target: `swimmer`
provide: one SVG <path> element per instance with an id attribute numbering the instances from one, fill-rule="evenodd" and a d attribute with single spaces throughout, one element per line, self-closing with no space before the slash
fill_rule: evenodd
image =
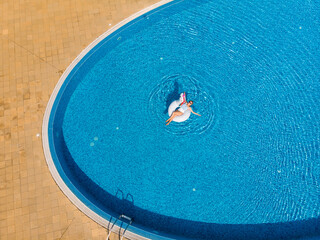
<path id="1" fill-rule="evenodd" d="M 169 119 L 165 121 L 167 122 L 166 125 L 168 125 L 172 122 L 175 117 L 183 115 L 186 110 L 190 110 L 193 114 L 200 116 L 202 115 L 199 114 L 194 112 L 190 106 L 193 104 L 193 101 L 186 102 L 186 101 L 180 105 L 180 106 L 177 110 L 173 112 Z"/>

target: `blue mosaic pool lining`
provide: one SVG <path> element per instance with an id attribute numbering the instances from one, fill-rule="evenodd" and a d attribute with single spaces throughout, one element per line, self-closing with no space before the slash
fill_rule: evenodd
<path id="1" fill-rule="evenodd" d="M 172 12 L 176 12 L 177 9 L 164 9 L 174 3 L 162 6 L 163 13 L 159 14 L 151 15 L 160 10 L 157 9 L 136 19 L 129 23 L 124 27 L 116 31 L 102 41 L 83 58 L 79 62 L 66 79 L 58 94 L 50 115 L 49 128 L 49 136 L 51 153 L 58 171 L 65 182 L 69 187 L 88 207 L 108 220 L 112 214 L 115 218 L 118 214 L 110 212 L 110 209 L 115 209 L 118 213 L 123 209 L 130 212 L 131 204 L 125 200 L 120 200 L 109 194 L 100 190 L 94 183 L 88 184 L 90 181 L 85 174 L 78 174 L 82 172 L 74 163 L 68 150 L 65 146 L 63 134 L 61 127 L 66 106 L 73 92 L 76 88 L 79 82 L 70 80 L 85 75 L 90 68 L 89 64 L 85 68 L 81 68 L 83 62 L 90 63 L 85 61 L 92 55 L 95 58 L 100 58 L 98 49 L 108 42 L 108 49 L 115 47 L 118 43 L 116 39 L 120 32 L 123 40 L 132 33 L 139 31 L 143 27 L 148 27 L 152 21 L 156 22 L 163 16 Z M 314 219 L 297 222 L 270 224 L 261 224 L 253 225 L 247 224 L 243 225 L 217 224 L 211 224 L 192 222 L 173 218 L 171 219 L 166 217 L 161 220 L 166 222 L 168 229 L 163 229 L 163 231 L 182 233 L 192 237 L 203 239 L 214 234 L 214 236 L 220 239 L 227 239 L 236 237 L 244 239 L 249 239 L 256 238 L 258 233 L 260 238 L 288 238 L 306 235 L 310 233 L 319 233 L 319 219 Z M 146 212 L 140 209 L 140 217 L 151 223 L 157 224 L 161 219 L 161 216 Z M 132 231 L 144 236 L 148 236 L 148 233 L 139 230 L 131 227 Z M 85 198 L 80 192 L 90 193 Z M 149 235 L 150 238 L 156 239 L 157 235 Z M 59 163 L 58 157 L 65 160 Z M 97 193 L 101 197 L 97 199 Z M 143 25 L 134 25 L 138 23 Z M 90 198 L 91 202 L 86 198 Z M 87 184 L 80 184 L 83 182 Z"/>

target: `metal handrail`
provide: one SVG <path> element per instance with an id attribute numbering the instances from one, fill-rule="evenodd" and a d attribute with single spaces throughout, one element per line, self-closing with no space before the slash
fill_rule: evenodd
<path id="1" fill-rule="evenodd" d="M 111 236 L 112 229 L 117 221 L 123 219 L 124 219 L 128 221 L 129 221 L 129 222 L 126 227 L 122 233 L 121 235 L 121 232 L 122 226 L 124 222 L 123 220 L 122 222 L 119 229 L 119 236 L 121 236 L 121 240 L 122 240 L 124 236 L 126 231 L 128 228 L 132 223 L 133 219 L 123 214 L 121 214 L 113 223 L 110 229 L 109 230 L 108 236 L 107 236 L 106 240 L 109 240 L 110 234 Z"/>
<path id="2" fill-rule="evenodd" d="M 111 231 L 117 221 L 119 220 L 120 216 L 119 217 L 119 218 L 115 220 L 111 227 L 112 228 L 108 228 L 109 230 L 108 236 L 107 236 L 106 240 L 109 240 L 109 238 L 111 234 L 112 231 Z M 110 220 L 109 223 L 110 225 L 110 222 L 113 220 Z"/>
<path id="3" fill-rule="evenodd" d="M 131 220 L 133 219 L 129 217 L 123 214 L 121 214 L 119 219 L 123 218 L 129 221 L 129 225 L 128 223 L 125 229 L 122 234 L 122 237 L 121 234 L 119 234 L 121 236 L 121 240 L 122 240 L 128 227 L 130 226 L 133 220 Z M 120 233 L 122 227 L 123 222 L 122 220 L 121 226 L 119 230 L 119 233 Z"/>

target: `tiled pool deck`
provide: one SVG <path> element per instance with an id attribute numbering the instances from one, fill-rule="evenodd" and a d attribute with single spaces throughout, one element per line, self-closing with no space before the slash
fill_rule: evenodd
<path id="1" fill-rule="evenodd" d="M 158 2 L 158 0 L 53 0 L 41 1 L 31 0 L 23 1 L 0 1 L 0 129 L 0 239 L 107 239 L 107 230 L 96 223 L 77 209 L 61 191 L 52 178 L 45 160 L 42 147 L 41 130 L 44 112 L 50 96 L 62 73 L 83 49 L 99 36 L 117 23 L 138 11 Z M 112 234 L 111 239 L 118 239 L 117 234 Z"/>

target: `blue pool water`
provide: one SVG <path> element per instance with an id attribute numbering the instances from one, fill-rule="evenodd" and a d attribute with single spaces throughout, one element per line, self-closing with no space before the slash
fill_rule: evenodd
<path id="1" fill-rule="evenodd" d="M 71 175 L 70 179 L 102 209 L 108 209 L 116 214 L 124 213 L 135 218 L 135 223 L 152 229 L 197 238 L 258 238 L 299 237 L 319 234 L 320 198 L 320 161 L 319 157 L 320 129 L 320 48 L 319 1 L 305 1 L 287 0 L 283 2 L 269 0 L 263 1 L 195 1 L 176 2 L 139 18 L 135 23 L 119 30 L 91 51 L 67 79 L 71 86 L 63 92 L 67 97 L 55 126 L 63 129 L 55 134 L 57 138 L 62 136 L 66 159 L 62 164 Z M 193 109 L 203 116 L 192 115 L 186 122 L 166 124 L 168 104 L 179 98 L 179 92 L 187 92 L 187 98 L 194 101 Z"/>

